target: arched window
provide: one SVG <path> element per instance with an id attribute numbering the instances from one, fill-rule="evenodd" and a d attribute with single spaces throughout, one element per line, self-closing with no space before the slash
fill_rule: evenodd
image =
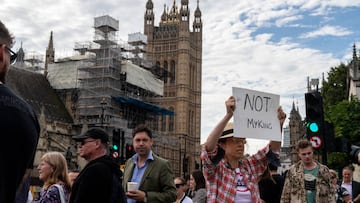
<path id="1" fill-rule="evenodd" d="M 175 62 L 173 59 L 170 64 L 170 72 L 171 78 L 170 83 L 174 84 L 176 81 L 176 75 L 175 70 L 176 72 Z"/>
<path id="2" fill-rule="evenodd" d="M 167 83 L 168 81 L 168 62 L 166 61 L 164 61 L 163 74 L 164 79 L 164 83 Z"/>
<path id="3" fill-rule="evenodd" d="M 166 131 L 166 116 L 161 116 L 161 130 L 162 132 Z"/>
<path id="4" fill-rule="evenodd" d="M 160 76 L 161 74 L 161 70 L 160 66 L 161 68 L 160 63 L 159 61 L 156 61 L 155 66 L 155 71 L 154 69 L 155 75 Z"/>
<path id="5" fill-rule="evenodd" d="M 175 125 L 174 127 L 175 124 L 174 119 L 175 121 L 174 116 L 169 116 L 169 131 L 172 132 L 174 131 Z M 174 107 L 170 107 L 169 110 L 173 112 L 174 112 Z"/>

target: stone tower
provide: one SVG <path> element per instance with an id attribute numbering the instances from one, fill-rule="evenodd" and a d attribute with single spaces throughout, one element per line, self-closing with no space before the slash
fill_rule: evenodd
<path id="1" fill-rule="evenodd" d="M 301 139 L 305 134 L 304 120 L 303 122 L 302 119 L 298 109 L 295 108 L 295 104 L 293 101 L 292 111 L 291 109 L 289 121 L 290 135 L 290 154 L 291 164 L 295 163 L 299 160 L 298 157 L 296 150 L 296 145 L 297 141 Z"/>
<path id="2" fill-rule="evenodd" d="M 175 112 L 175 116 L 169 116 L 160 118 L 158 124 L 152 127 L 155 128 L 164 135 L 173 137 L 180 142 L 178 168 L 175 164 L 174 169 L 179 168 L 179 173 L 182 167 L 183 176 L 195 169 L 200 162 L 199 157 L 200 136 L 201 114 L 201 85 L 202 63 L 202 27 L 201 12 L 199 8 L 199 1 L 197 1 L 197 7 L 194 13 L 194 19 L 192 23 L 192 31 L 190 28 L 190 19 L 189 0 L 181 0 L 180 9 L 176 4 L 176 0 L 174 0 L 171 8 L 166 9 L 166 4 L 160 20 L 159 26 L 154 26 L 154 14 L 153 10 L 154 6 L 152 0 L 148 0 L 146 4 L 146 9 L 144 17 L 144 34 L 147 35 L 146 59 L 152 62 L 152 72 L 164 81 L 164 97 L 154 99 L 153 102 L 165 107 Z"/>

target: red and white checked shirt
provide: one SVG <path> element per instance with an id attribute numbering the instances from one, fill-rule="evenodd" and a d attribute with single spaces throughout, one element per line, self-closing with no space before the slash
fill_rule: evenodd
<path id="1" fill-rule="evenodd" d="M 223 158 L 217 164 L 212 162 L 211 158 L 215 156 L 218 151 L 218 147 L 212 152 L 207 152 L 204 144 L 201 149 L 201 159 L 203 163 L 204 168 L 203 169 L 204 176 L 206 180 L 207 192 L 207 203 L 233 203 L 235 199 L 236 193 L 237 182 L 235 170 L 230 168 L 227 163 Z M 255 154 L 251 156 L 244 158 L 239 161 L 239 167 L 243 177 L 244 184 L 247 186 L 251 193 L 251 197 L 254 203 L 261 203 L 260 198 L 258 184 L 258 180 L 265 170 L 267 166 L 267 162 L 266 155 L 269 151 L 269 144 L 266 147 L 260 150 Z"/>

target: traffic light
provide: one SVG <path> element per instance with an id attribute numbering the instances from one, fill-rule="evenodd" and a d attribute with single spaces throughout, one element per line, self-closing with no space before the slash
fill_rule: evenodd
<path id="1" fill-rule="evenodd" d="M 188 158 L 184 157 L 183 160 L 183 172 L 184 174 L 188 172 Z"/>
<path id="2" fill-rule="evenodd" d="M 315 92 L 310 92 L 305 94 L 306 112 L 306 131 L 307 137 L 312 143 L 314 149 L 317 149 L 323 146 L 324 136 L 323 137 L 324 127 L 323 105 L 322 97 L 320 92 L 314 91 Z"/>
<path id="3" fill-rule="evenodd" d="M 126 144 L 126 159 L 128 159 L 132 157 L 135 153 L 135 151 L 133 145 L 129 144 Z"/>
<path id="4" fill-rule="evenodd" d="M 112 140 L 111 155 L 114 159 L 117 159 L 119 157 L 120 153 L 119 154 L 120 150 L 120 130 L 118 129 L 114 129 L 113 132 Z"/>

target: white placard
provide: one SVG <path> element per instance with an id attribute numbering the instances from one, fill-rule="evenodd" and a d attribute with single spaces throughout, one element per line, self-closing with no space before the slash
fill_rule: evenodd
<path id="1" fill-rule="evenodd" d="M 279 121 L 277 117 L 277 110 L 279 106 L 280 96 L 278 95 L 262 92 L 242 88 L 232 87 L 233 95 L 236 101 L 236 108 L 234 114 L 234 131 L 235 137 L 241 137 L 250 138 L 271 140 L 276 141 L 281 141 L 281 136 L 280 125 Z"/>

